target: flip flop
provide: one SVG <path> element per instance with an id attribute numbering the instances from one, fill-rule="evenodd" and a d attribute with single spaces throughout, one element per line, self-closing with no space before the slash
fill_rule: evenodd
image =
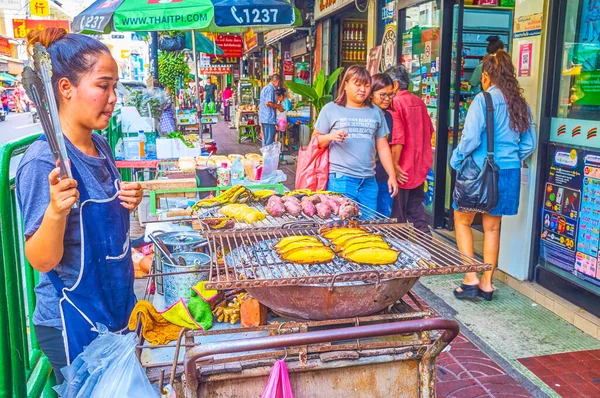
<path id="1" fill-rule="evenodd" d="M 493 298 L 494 291 L 486 292 L 478 288 L 477 295 L 487 301 L 491 301 Z"/>
<path id="2" fill-rule="evenodd" d="M 471 285 L 461 284 L 459 288 L 463 291 L 458 291 L 458 289 L 453 290 L 454 296 L 458 299 L 466 299 L 473 298 L 477 297 L 480 289 L 479 289 L 478 285 Z"/>

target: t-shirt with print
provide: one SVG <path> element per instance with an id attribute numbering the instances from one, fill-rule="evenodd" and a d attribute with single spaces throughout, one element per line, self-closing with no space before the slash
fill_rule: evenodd
<path id="1" fill-rule="evenodd" d="M 24 233 L 26 237 L 32 236 L 39 228 L 50 200 L 48 175 L 55 168 L 53 158 L 48 142 L 38 140 L 33 143 L 24 155 L 17 170 L 16 181 L 17 196 L 24 222 Z M 108 143 L 101 135 L 93 134 L 92 138 L 100 157 L 96 158 L 84 154 L 67 140 L 65 140 L 71 163 L 79 173 L 91 198 L 104 199 L 114 195 L 116 189 L 108 167 L 112 167 L 113 173 L 118 174 Z M 54 269 L 66 287 L 72 287 L 77 280 L 81 264 L 81 236 L 80 231 L 79 208 L 72 208 L 68 216 L 64 239 L 64 255 L 59 264 Z M 33 318 L 34 325 L 53 327 L 62 330 L 59 306 L 59 296 L 46 273 L 40 273 L 38 284 L 35 288 L 36 302 Z"/>
<path id="2" fill-rule="evenodd" d="M 354 108 L 341 106 L 331 102 L 323 107 L 315 124 L 315 129 L 322 134 L 328 134 L 343 130 L 349 134 L 343 142 L 330 142 L 329 153 L 330 173 L 339 173 L 343 175 L 358 178 L 367 178 L 375 175 L 376 139 L 385 138 L 389 133 L 382 111 L 377 107 Z"/>

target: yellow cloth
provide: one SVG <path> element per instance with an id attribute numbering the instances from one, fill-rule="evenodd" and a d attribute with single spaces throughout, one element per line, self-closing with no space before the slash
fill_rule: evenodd
<path id="1" fill-rule="evenodd" d="M 197 330 L 201 328 L 189 312 L 187 307 L 182 299 L 181 299 L 178 301 L 161 314 L 164 318 L 173 324 L 190 329 Z"/>
<path id="2" fill-rule="evenodd" d="M 181 326 L 174 325 L 156 310 L 150 302 L 143 300 L 138 301 L 131 314 L 128 325 L 130 330 L 135 330 L 137 325 L 138 313 L 141 317 L 142 331 L 142 336 L 152 345 L 157 345 L 166 344 L 177 339 L 182 328 Z"/>
<path id="3" fill-rule="evenodd" d="M 214 290 L 206 290 L 205 285 L 206 281 L 201 281 L 196 286 L 191 287 L 190 302 L 186 305 L 182 299 L 178 301 L 166 310 L 160 314 L 166 319 L 172 323 L 180 326 L 195 330 L 207 330 L 211 328 L 213 319 L 210 305 L 210 301 L 217 296 L 218 291 Z"/>

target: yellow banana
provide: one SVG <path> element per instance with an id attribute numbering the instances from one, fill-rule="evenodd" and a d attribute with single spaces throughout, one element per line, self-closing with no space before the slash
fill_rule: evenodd
<path id="1" fill-rule="evenodd" d="M 335 249 L 336 252 L 341 252 L 352 245 L 359 243 L 385 242 L 380 236 L 376 235 L 369 235 L 365 236 L 361 236 L 353 237 L 336 246 Z"/>
<path id="2" fill-rule="evenodd" d="M 307 247 L 297 248 L 284 253 L 279 257 L 284 261 L 299 264 L 309 264 L 326 263 L 332 261 L 335 255 L 331 248 L 324 246 L 319 246 L 317 247 Z"/>
<path id="3" fill-rule="evenodd" d="M 364 248 L 349 252 L 345 252 L 342 257 L 349 261 L 362 264 L 377 265 L 383 265 L 392 264 L 396 262 L 400 253 L 390 249 L 378 248 Z"/>
<path id="4" fill-rule="evenodd" d="M 321 242 L 317 237 L 311 236 L 289 236 L 282 238 L 274 247 L 277 249 L 281 248 L 293 242 L 307 240 L 311 241 L 315 243 L 321 243 Z"/>
<path id="5" fill-rule="evenodd" d="M 385 241 L 381 240 L 382 241 L 372 241 L 353 243 L 344 249 L 341 255 L 343 256 L 345 252 L 350 253 L 357 250 L 364 249 L 377 248 L 390 249 L 389 245 Z"/>
<path id="6" fill-rule="evenodd" d="M 322 236 L 331 241 L 332 240 L 340 236 L 348 233 L 359 232 L 365 232 L 363 229 L 359 228 L 336 228 L 322 233 Z"/>
<path id="7" fill-rule="evenodd" d="M 346 240 L 361 236 L 371 236 L 371 234 L 370 234 L 365 231 L 362 231 L 359 230 L 355 231 L 349 231 L 346 233 L 332 240 L 331 241 L 332 244 L 336 246 L 341 244 L 345 242 Z"/>

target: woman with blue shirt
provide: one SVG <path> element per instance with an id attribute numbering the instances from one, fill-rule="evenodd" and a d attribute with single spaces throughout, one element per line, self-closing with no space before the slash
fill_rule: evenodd
<path id="1" fill-rule="evenodd" d="M 522 95 L 522 91 L 516 78 L 515 69 L 510 56 L 505 50 L 499 50 L 495 54 L 487 55 L 482 62 L 482 71 L 481 84 L 483 89 L 491 95 L 494 107 L 494 159 L 499 168 L 498 193 L 499 191 L 498 205 L 488 213 L 482 213 L 482 221 L 484 232 L 484 246 L 483 261 L 493 265 L 492 271 L 486 271 L 481 278 L 475 273 L 467 273 L 460 287 L 453 292 L 458 299 L 481 297 L 488 301 L 492 299 L 494 290 L 492 279 L 493 273 L 498 261 L 500 238 L 500 228 L 502 216 L 517 215 L 519 206 L 520 186 L 520 171 L 523 161 L 533 153 L 535 146 L 535 132 L 528 104 Z M 458 171 L 463 160 L 471 155 L 478 166 L 482 167 L 487 153 L 486 140 L 486 113 L 484 94 L 479 94 L 474 99 L 467 114 L 461 139 L 451 158 L 451 167 Z M 457 244 L 460 251 L 466 255 L 474 258 L 474 247 L 471 226 L 476 213 L 458 211 L 454 203 L 454 216 Z"/>
<path id="2" fill-rule="evenodd" d="M 387 190 L 392 198 L 398 194 L 398 183 L 387 138 L 389 131 L 382 110 L 372 105 L 370 97 L 371 91 L 371 77 L 366 68 L 354 65 L 348 68 L 340 85 L 337 99 L 325 105 L 320 112 L 316 122 L 314 132 L 317 136 L 319 149 L 329 147 L 329 178 L 327 190 L 340 193 L 371 209 L 376 211 L 379 188 L 375 177 L 376 159 L 377 154 L 383 167 L 388 175 Z"/>

